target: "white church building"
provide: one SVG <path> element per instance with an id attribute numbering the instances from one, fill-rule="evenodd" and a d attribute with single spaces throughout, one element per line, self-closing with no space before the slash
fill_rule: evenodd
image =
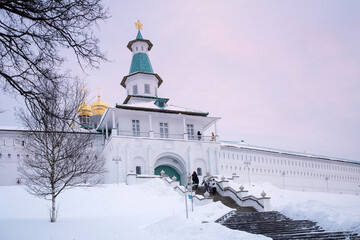
<path id="1" fill-rule="evenodd" d="M 283 188 L 307 191 L 324 191 L 356 194 L 360 194 L 360 162 L 301 153 L 251 146 L 242 142 L 227 142 L 221 141 L 221 135 L 217 130 L 217 122 L 221 118 L 211 116 L 206 112 L 194 110 L 186 107 L 179 107 L 171 104 L 169 99 L 158 95 L 158 90 L 164 80 L 153 70 L 149 56 L 149 52 L 153 46 L 151 42 L 143 38 L 140 29 L 135 39 L 129 42 L 127 46 L 132 53 L 132 59 L 129 74 L 124 76 L 120 84 L 126 89 L 127 96 L 122 104 L 108 107 L 106 103 L 102 102 L 99 95 L 97 104 L 88 105 L 84 104 L 79 110 L 79 118 L 84 120 L 84 125 L 94 127 L 93 133 L 98 135 L 98 146 L 101 150 L 106 160 L 107 171 L 104 182 L 111 183 L 119 181 L 126 182 L 127 176 L 130 172 L 145 176 L 150 175 L 159 175 L 162 169 L 170 177 L 175 176 L 182 184 L 186 184 L 188 174 L 196 171 L 200 177 L 207 175 L 212 175 L 232 177 L 246 184 L 252 184 L 262 181 L 266 181 Z M 21 158 L 21 143 L 14 140 L 23 130 L 0 128 L 0 185 L 11 185 L 17 183 L 18 175 L 16 168 Z M 90 120 L 92 108 L 96 108 L 96 122 Z"/>

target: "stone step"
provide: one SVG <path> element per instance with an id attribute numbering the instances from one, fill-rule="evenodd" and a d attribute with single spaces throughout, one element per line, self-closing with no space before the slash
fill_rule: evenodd
<path id="1" fill-rule="evenodd" d="M 276 211 L 271 211 L 269 212 L 235 212 L 227 218 L 221 222 L 223 225 L 231 229 L 244 231 L 256 234 L 261 234 L 273 238 L 274 240 L 315 239 L 317 240 L 334 239 L 360 240 L 358 234 L 350 232 L 328 232 L 323 229 L 315 222 L 307 220 L 293 220 Z"/>
<path id="2" fill-rule="evenodd" d="M 320 232 L 318 233 L 308 233 L 288 234 L 280 234 L 282 235 L 274 234 L 269 234 L 265 235 L 275 240 L 280 240 L 301 239 L 314 239 L 318 240 L 343 239 L 357 240 L 358 235 L 347 232 Z"/>

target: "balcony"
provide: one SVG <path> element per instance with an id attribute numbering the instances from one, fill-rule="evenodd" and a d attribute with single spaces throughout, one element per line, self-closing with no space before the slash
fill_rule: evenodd
<path id="1" fill-rule="evenodd" d="M 117 131 L 115 132 L 115 136 L 123 136 L 141 138 L 159 139 L 180 140 L 184 140 L 198 142 L 215 142 L 218 138 L 218 136 L 206 136 L 200 135 L 202 136 L 192 135 L 188 136 L 187 134 L 167 134 L 156 132 L 150 132 L 152 131 L 146 132 L 140 132 L 126 131 L 120 130 L 122 131 Z M 110 136 L 114 136 L 112 131 L 110 132 L 108 137 L 105 139 L 109 140 Z"/>

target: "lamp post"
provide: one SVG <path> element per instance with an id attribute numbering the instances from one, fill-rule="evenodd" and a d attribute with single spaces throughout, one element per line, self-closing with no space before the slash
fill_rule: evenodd
<path id="1" fill-rule="evenodd" d="M 281 174 L 283 178 L 283 189 L 285 189 L 285 171 L 282 171 Z"/>
<path id="2" fill-rule="evenodd" d="M 251 186 L 250 179 L 250 169 L 249 165 L 251 164 L 250 160 L 246 160 L 244 163 L 246 168 L 248 169 L 248 176 L 249 188 Z"/>
<path id="3" fill-rule="evenodd" d="M 327 192 L 329 192 L 329 187 L 328 183 L 329 177 L 327 176 L 326 175 L 325 179 L 327 187 Z"/>
<path id="4" fill-rule="evenodd" d="M 189 195 L 189 197 L 191 200 L 191 207 L 192 213 L 194 211 L 193 204 L 193 184 L 192 183 L 187 186 L 190 190 L 191 195 Z"/>
<path id="5" fill-rule="evenodd" d="M 115 158 L 111 161 L 114 161 L 117 166 L 117 185 L 119 185 L 119 163 L 121 160 L 121 158 L 119 157 Z"/>

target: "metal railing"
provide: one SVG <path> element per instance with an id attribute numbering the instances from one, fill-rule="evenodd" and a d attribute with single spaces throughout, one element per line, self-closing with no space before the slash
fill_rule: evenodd
<path id="1" fill-rule="evenodd" d="M 140 132 L 126 131 L 122 131 L 122 130 L 118 132 L 118 135 L 126 136 L 141 137 L 149 137 L 149 132 Z"/>
<path id="2" fill-rule="evenodd" d="M 154 137 L 156 138 L 160 138 L 175 139 L 182 139 L 184 138 L 183 134 L 168 134 L 154 133 Z"/>
<path id="3" fill-rule="evenodd" d="M 199 135 L 201 136 L 195 135 L 189 135 L 188 138 L 188 140 L 197 141 L 203 141 L 207 142 L 212 141 L 216 141 L 216 136 L 207 136 Z"/>
<path id="4" fill-rule="evenodd" d="M 151 137 L 150 132 L 138 132 L 119 130 L 121 131 L 110 132 L 112 133 L 108 136 L 110 137 L 111 135 L 116 136 L 116 135 L 120 136 L 139 137 Z M 200 135 L 202 136 L 194 135 L 187 135 L 187 140 L 193 141 L 210 142 L 214 141 L 215 143 L 217 136 L 206 136 Z M 154 138 L 174 139 L 184 139 L 184 134 L 165 134 L 157 132 L 156 131 L 153 135 Z"/>

